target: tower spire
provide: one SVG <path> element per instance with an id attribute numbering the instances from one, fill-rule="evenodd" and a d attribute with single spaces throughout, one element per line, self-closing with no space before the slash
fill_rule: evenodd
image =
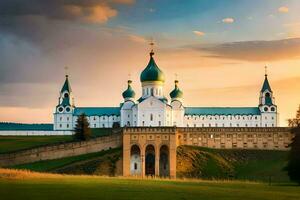
<path id="1" fill-rule="evenodd" d="M 268 67 L 269 66 L 265 65 L 265 77 L 269 76 L 268 75 L 268 72 L 267 74 L 268 70 L 267 72 L 268 68 Z"/>
<path id="2" fill-rule="evenodd" d="M 66 78 L 68 78 L 68 68 L 69 70 L 68 66 L 66 66 L 64 67 L 65 73 Z"/>

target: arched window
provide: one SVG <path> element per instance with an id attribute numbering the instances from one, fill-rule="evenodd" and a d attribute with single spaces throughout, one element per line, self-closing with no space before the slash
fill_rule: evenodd
<path id="1" fill-rule="evenodd" d="M 134 170 L 137 170 L 137 163 L 134 163 Z"/>

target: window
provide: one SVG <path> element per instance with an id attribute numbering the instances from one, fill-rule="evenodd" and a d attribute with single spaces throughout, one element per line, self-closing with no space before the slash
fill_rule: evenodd
<path id="1" fill-rule="evenodd" d="M 127 122 L 127 126 L 130 126 L 130 122 L 128 120 Z"/>
<path id="2" fill-rule="evenodd" d="M 150 121 L 153 121 L 153 114 L 150 114 Z"/>
<path id="3" fill-rule="evenodd" d="M 130 118 L 130 115 L 128 113 L 128 118 Z"/>
<path id="4" fill-rule="evenodd" d="M 62 128 L 62 124 L 59 124 L 59 127 Z"/>
<path id="5" fill-rule="evenodd" d="M 103 129 L 105 126 L 105 124 L 102 124 Z"/>
<path id="6" fill-rule="evenodd" d="M 273 108 L 272 106 L 271 111 L 274 112 L 275 110 L 274 106 Z"/>
<path id="7" fill-rule="evenodd" d="M 145 121 L 142 121 L 142 126 L 145 126 Z"/>
<path id="8" fill-rule="evenodd" d="M 264 111 L 267 112 L 268 110 L 267 106 L 266 108 L 265 106 Z"/>
<path id="9" fill-rule="evenodd" d="M 67 117 L 67 121 L 69 121 L 69 117 Z"/>
<path id="10" fill-rule="evenodd" d="M 134 170 L 137 170 L 137 163 L 134 163 Z"/>
<path id="11" fill-rule="evenodd" d="M 209 127 L 211 127 L 211 124 L 209 122 Z"/>
<path id="12" fill-rule="evenodd" d="M 94 128 L 96 128 L 96 124 L 94 124 Z"/>
<path id="13" fill-rule="evenodd" d="M 62 121 L 62 117 L 60 117 L 60 121 Z"/>
<path id="14" fill-rule="evenodd" d="M 265 97 L 268 97 L 266 98 L 270 97 L 270 93 L 267 92 L 265 95 Z"/>
<path id="15" fill-rule="evenodd" d="M 159 126 L 161 126 L 161 121 L 159 121 Z"/>
<path id="16" fill-rule="evenodd" d="M 67 128 L 69 128 L 69 124 L 67 124 Z"/>

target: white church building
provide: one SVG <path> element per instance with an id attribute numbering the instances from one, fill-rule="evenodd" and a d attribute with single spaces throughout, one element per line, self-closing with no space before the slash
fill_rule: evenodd
<path id="1" fill-rule="evenodd" d="M 142 96 L 137 99 L 134 91 L 131 85 L 132 81 L 128 79 L 128 87 L 122 94 L 124 100 L 119 107 L 78 107 L 74 105 L 72 93 L 68 75 L 60 92 L 58 104 L 55 109 L 54 116 L 54 130 L 66 131 L 74 129 L 78 116 L 84 113 L 88 118 L 91 128 L 106 128 L 115 126 L 144 127 L 162 127 L 166 126 L 189 127 L 278 127 L 278 116 L 277 107 L 275 104 L 273 94 L 266 74 L 260 94 L 258 106 L 254 107 L 185 107 L 183 101 L 183 93 L 179 87 L 179 82 L 175 79 L 175 88 L 169 93 L 170 99 L 165 96 L 164 91 L 165 76 L 154 60 L 154 52 L 151 50 L 149 63 L 141 73 L 140 78 L 142 89 Z"/>

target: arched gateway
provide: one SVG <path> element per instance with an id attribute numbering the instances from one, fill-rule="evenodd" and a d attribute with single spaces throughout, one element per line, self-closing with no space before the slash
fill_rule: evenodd
<path id="1" fill-rule="evenodd" d="M 175 178 L 176 176 L 176 147 L 175 128 L 132 128 L 123 128 L 123 176 L 139 176 L 143 177 L 148 176 L 166 177 Z"/>

